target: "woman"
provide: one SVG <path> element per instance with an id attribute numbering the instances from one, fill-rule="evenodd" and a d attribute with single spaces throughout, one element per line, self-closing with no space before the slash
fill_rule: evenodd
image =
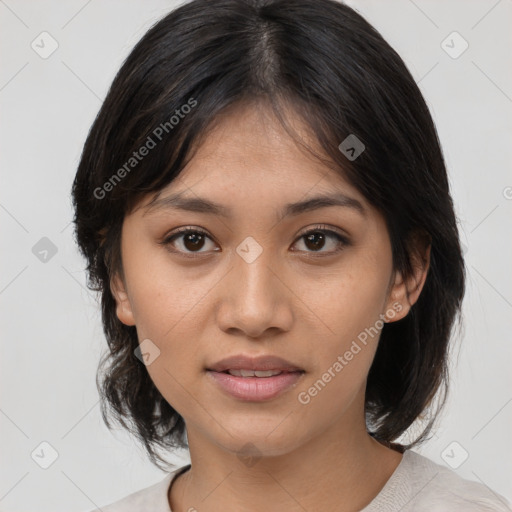
<path id="1" fill-rule="evenodd" d="M 89 133 L 73 187 L 77 243 L 88 262 L 89 287 L 102 293 L 103 324 L 110 350 L 99 386 L 105 422 L 110 414 L 143 442 L 152 461 L 159 466 L 166 460 L 157 450 L 189 447 L 191 464 L 171 470 L 163 481 L 101 509 L 107 512 L 150 510 L 154 512 L 207 511 L 454 511 L 508 510 L 505 499 L 410 450 L 427 436 L 445 396 L 449 339 L 464 296 L 465 271 L 444 159 L 427 105 L 402 60 L 373 27 L 349 7 L 332 0 L 194 0 L 173 11 L 148 31 L 124 62 Z M 410 444 L 400 445 L 396 440 L 418 419 L 423 431 Z"/>

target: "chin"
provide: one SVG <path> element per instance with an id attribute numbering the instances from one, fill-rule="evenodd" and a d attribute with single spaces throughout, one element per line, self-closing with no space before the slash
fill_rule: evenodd
<path id="1" fill-rule="evenodd" d="M 273 457 L 287 454 L 291 452 L 301 444 L 297 430 L 290 423 L 287 427 L 286 422 L 280 423 L 282 419 L 278 420 L 274 417 L 271 424 L 266 421 L 259 424 L 257 420 L 253 418 L 249 418 L 241 424 L 231 425 L 223 423 L 222 434 L 222 439 L 216 439 L 217 444 L 223 446 L 225 450 L 229 451 L 237 455 L 241 460 L 245 457 L 257 459 L 263 457 Z"/>

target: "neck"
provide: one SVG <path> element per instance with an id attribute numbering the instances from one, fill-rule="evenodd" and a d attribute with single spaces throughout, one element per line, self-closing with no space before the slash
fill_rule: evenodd
<path id="1" fill-rule="evenodd" d="M 187 428 L 192 468 L 176 479 L 171 488 L 169 500 L 173 512 L 185 512 L 196 510 L 203 512 L 252 511 L 261 509 L 270 512 L 303 512 L 307 510 L 336 510 L 341 512 L 361 510 L 375 498 L 401 461 L 401 454 L 382 445 L 367 434 L 366 427 L 360 428 L 345 424 L 343 428 L 337 425 L 316 435 L 312 434 L 310 439 L 284 454 L 272 455 L 259 453 L 253 457 L 242 457 L 213 443 L 193 428 Z"/>

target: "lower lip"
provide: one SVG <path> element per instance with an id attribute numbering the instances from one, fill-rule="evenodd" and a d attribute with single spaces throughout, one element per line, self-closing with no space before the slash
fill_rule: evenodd
<path id="1" fill-rule="evenodd" d="M 264 401 L 274 398 L 296 384 L 304 372 L 284 372 L 278 375 L 270 377 L 242 377 L 236 376 L 226 373 L 208 370 L 207 372 L 221 388 L 230 395 L 236 398 L 249 401 Z"/>

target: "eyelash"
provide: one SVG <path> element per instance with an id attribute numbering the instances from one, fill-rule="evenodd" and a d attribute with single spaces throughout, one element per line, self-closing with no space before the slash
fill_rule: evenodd
<path id="1" fill-rule="evenodd" d="M 294 243 L 307 236 L 314 233 L 321 233 L 335 237 L 338 241 L 338 248 L 333 251 L 324 252 L 306 251 L 301 251 L 312 255 L 314 257 L 322 257 L 337 254 L 347 246 L 351 244 L 348 238 L 333 230 L 323 225 L 319 225 L 301 234 Z M 172 242 L 180 236 L 192 233 L 195 233 L 204 235 L 211 239 L 211 238 L 206 231 L 200 228 L 182 227 L 175 231 L 158 243 L 163 246 L 172 253 L 177 253 L 188 258 L 200 258 L 206 253 L 196 252 L 185 252 L 178 250 L 170 249 Z"/>

